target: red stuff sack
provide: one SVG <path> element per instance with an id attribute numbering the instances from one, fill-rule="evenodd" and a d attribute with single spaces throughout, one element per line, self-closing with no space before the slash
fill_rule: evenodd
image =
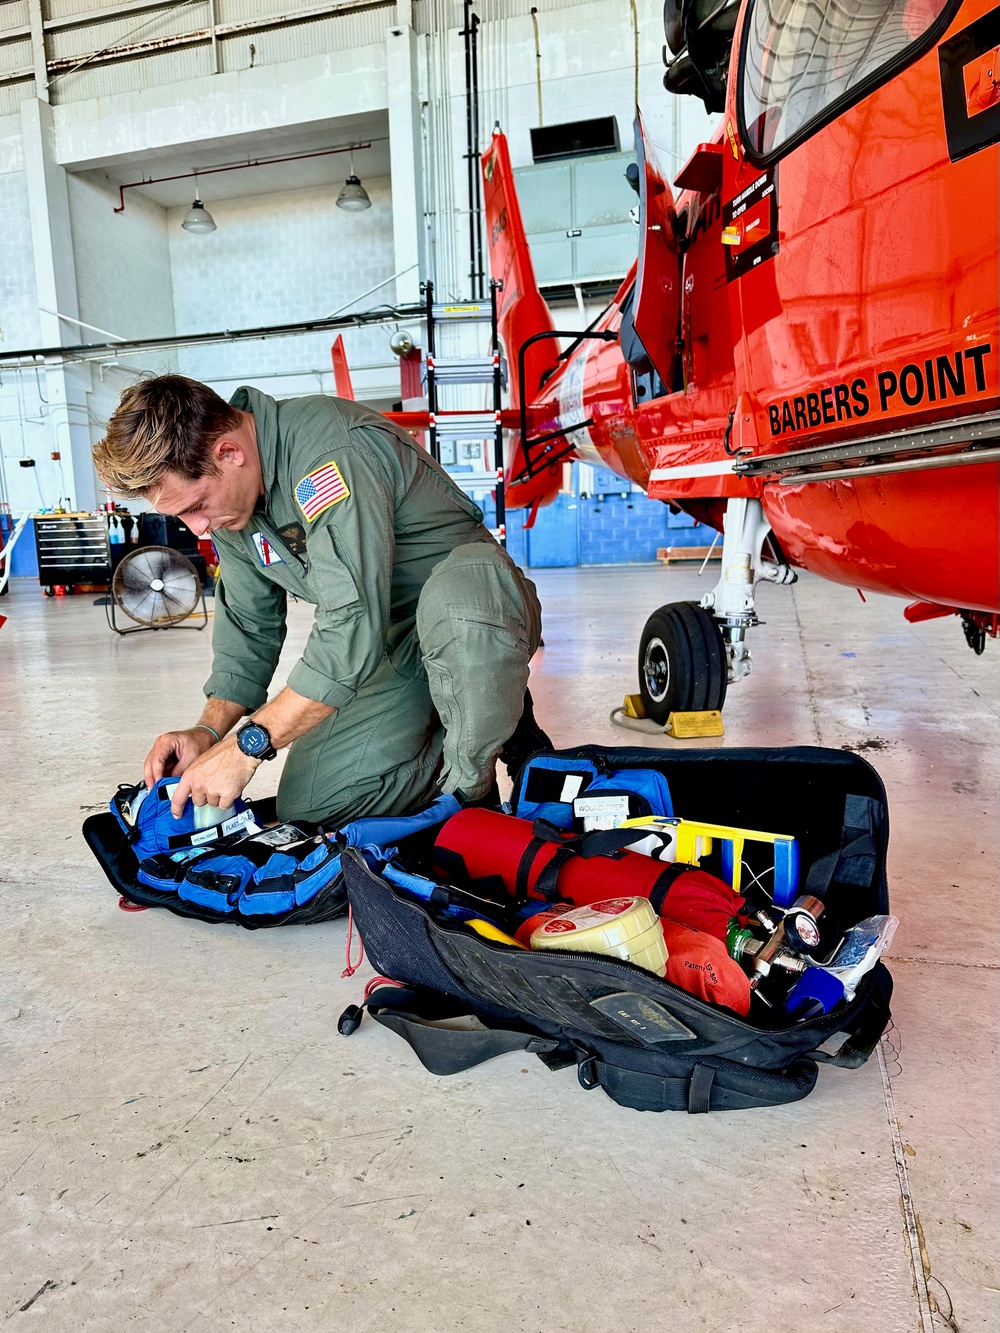
<path id="1" fill-rule="evenodd" d="M 587 842 L 602 837 L 601 833 L 580 837 L 543 825 L 489 810 L 472 808 L 459 811 L 444 824 L 436 839 L 433 856 L 435 872 L 447 881 L 463 880 L 475 890 L 475 884 L 501 881 L 506 892 L 520 899 L 531 898 L 547 901 L 562 897 L 581 907 L 609 897 L 639 896 L 649 898 L 656 912 L 725 940 L 729 919 L 741 909 L 744 899 L 718 878 L 699 870 L 658 861 L 639 853 L 619 850 L 612 855 L 587 855 Z"/>
<path id="2" fill-rule="evenodd" d="M 665 976 L 666 980 L 701 999 L 730 1009 L 743 1016 L 748 1015 L 751 999 L 749 979 L 738 964 L 729 956 L 725 944 L 712 935 L 663 917 L 662 924 L 668 955 Z"/>
<path id="3" fill-rule="evenodd" d="M 435 869 L 447 880 L 462 876 L 474 886 L 475 882 L 501 879 L 507 892 L 513 896 L 548 900 L 561 897 L 580 907 L 610 897 L 649 896 L 669 867 L 639 853 L 623 852 L 614 857 L 576 855 L 580 839 L 546 827 L 546 836 L 536 836 L 533 823 L 487 809 L 469 808 L 456 813 L 443 826 L 435 842 L 433 858 Z"/>
<path id="4" fill-rule="evenodd" d="M 708 934 L 725 945 L 730 918 L 740 913 L 745 900 L 719 878 L 697 868 L 672 866 L 675 876 L 668 886 L 661 903 L 653 903 L 660 916 Z"/>

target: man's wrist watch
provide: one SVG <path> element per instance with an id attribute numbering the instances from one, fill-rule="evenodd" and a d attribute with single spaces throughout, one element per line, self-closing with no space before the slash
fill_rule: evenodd
<path id="1" fill-rule="evenodd" d="M 238 730 L 236 734 L 236 742 L 240 751 L 247 756 L 259 760 L 269 760 L 276 757 L 277 751 L 273 746 L 269 732 L 264 726 L 252 720 L 247 720 Z"/>

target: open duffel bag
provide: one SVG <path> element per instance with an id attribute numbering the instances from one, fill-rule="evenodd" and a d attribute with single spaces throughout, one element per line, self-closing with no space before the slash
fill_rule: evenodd
<path id="1" fill-rule="evenodd" d="M 632 963 L 595 954 L 517 949 L 439 911 L 426 888 L 409 892 L 406 877 L 432 874 L 432 856 L 427 830 L 398 842 L 395 856 L 356 846 L 342 851 L 349 901 L 371 963 L 383 977 L 370 985 L 365 1005 L 346 1010 L 339 1029 L 346 1035 L 356 1030 L 364 1012 L 408 1042 L 428 1070 L 439 1075 L 459 1072 L 509 1050 L 535 1052 L 551 1069 L 575 1064 L 582 1087 L 601 1088 L 618 1103 L 639 1110 L 731 1110 L 796 1101 L 812 1091 L 821 1062 L 856 1069 L 868 1059 L 890 1018 L 891 975 L 881 961 L 861 979 L 852 996 L 820 1016 L 794 1021 L 782 1008 L 755 1004 L 746 1017 L 697 996 Z M 889 908 L 885 869 L 888 823 L 884 787 L 872 766 L 854 754 L 817 748 L 656 751 L 583 747 L 531 759 L 514 785 L 513 814 L 534 813 L 526 793 L 542 790 L 530 774 L 540 766 L 577 773 L 581 766 L 609 779 L 603 790 L 633 789 L 622 777 L 629 769 L 654 770 L 666 779 L 673 810 L 681 817 L 749 829 L 776 829 L 794 838 L 801 867 L 798 885 L 824 899 L 826 930 L 837 933 Z M 767 880 L 765 866 L 745 870 L 756 881 Z M 554 794 L 576 799 L 575 780 Z M 551 821 L 536 824 L 542 842 Z"/>

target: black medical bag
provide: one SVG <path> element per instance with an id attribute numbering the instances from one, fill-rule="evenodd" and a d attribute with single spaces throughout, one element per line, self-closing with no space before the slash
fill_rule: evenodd
<path id="1" fill-rule="evenodd" d="M 364 1006 L 348 1008 L 339 1024 L 344 1036 L 356 1031 L 364 1012 L 408 1042 L 427 1069 L 438 1075 L 457 1073 L 507 1051 L 534 1052 L 551 1070 L 574 1065 L 584 1089 L 602 1088 L 614 1101 L 637 1110 L 731 1110 L 796 1101 L 813 1090 L 820 1062 L 856 1069 L 868 1059 L 890 1019 L 891 976 L 881 961 L 861 980 L 853 999 L 816 1018 L 794 1023 L 782 1007 L 753 1006 L 748 1018 L 712 1005 L 631 963 L 593 954 L 520 950 L 484 937 L 391 884 L 362 849 L 348 848 L 342 853 L 348 898 L 370 962 L 384 979 L 370 984 Z M 605 773 L 654 768 L 667 779 L 676 815 L 711 823 L 790 834 L 799 841 L 802 889 L 824 899 L 828 922 L 841 931 L 872 915 L 889 912 L 886 873 L 888 818 L 884 786 L 872 766 L 854 753 L 821 748 L 670 749 L 585 747 L 556 752 L 560 758 L 586 761 Z M 425 832 L 398 845 L 399 863 L 417 874 L 432 875 L 430 843 Z M 514 814 L 526 786 L 523 770 L 514 789 Z"/>

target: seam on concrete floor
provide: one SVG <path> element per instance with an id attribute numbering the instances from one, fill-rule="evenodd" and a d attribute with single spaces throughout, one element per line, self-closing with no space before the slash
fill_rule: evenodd
<path id="1" fill-rule="evenodd" d="M 1000 963 L 982 962 L 971 962 L 960 960 L 939 959 L 926 957 L 892 955 L 886 958 L 886 962 L 899 963 L 910 963 L 918 965 L 930 965 L 940 967 L 962 968 L 976 970 L 1000 971 Z"/>
<path id="2" fill-rule="evenodd" d="M 920 1333 L 933 1333 L 933 1318 L 923 1259 L 923 1247 L 908 1180 L 908 1176 L 893 1094 L 884 1054 L 885 1040 L 884 1036 L 877 1045 L 878 1064 L 895 1161 L 915 1294 L 918 1306 Z"/>

